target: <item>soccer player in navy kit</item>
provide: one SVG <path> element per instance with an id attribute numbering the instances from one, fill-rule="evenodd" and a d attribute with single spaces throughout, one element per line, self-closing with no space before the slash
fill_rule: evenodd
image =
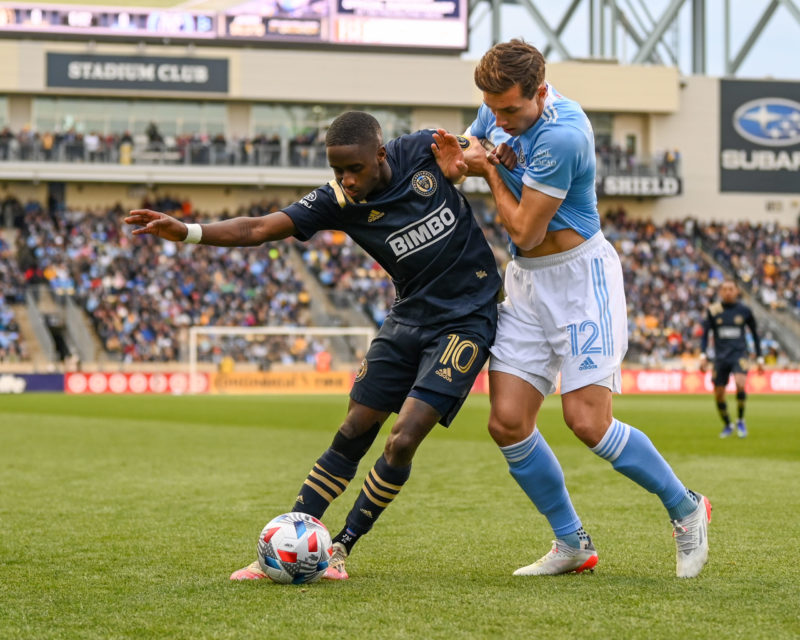
<path id="1" fill-rule="evenodd" d="M 514 575 L 552 575 L 594 568 L 598 555 L 571 502 L 561 468 L 535 423 L 544 397 L 554 391 L 557 374 L 561 374 L 562 409 L 566 423 L 583 443 L 617 470 L 660 498 L 670 517 L 677 546 L 677 576 L 695 577 L 706 563 L 708 552 L 707 527 L 712 508 L 706 498 L 687 489 L 643 432 L 612 417 L 612 392 L 620 392 L 620 366 L 627 347 L 627 317 L 619 255 L 601 234 L 595 191 L 595 148 L 590 122 L 578 104 L 563 97 L 545 81 L 545 62 L 539 50 L 523 41 L 515 40 L 492 47 L 479 62 L 474 78 L 485 100 L 467 134 L 499 146 L 489 154 L 476 144 L 465 150 L 462 169 L 485 178 L 496 201 L 499 216 L 513 243 L 514 258 L 507 267 L 504 284 L 507 299 L 500 305 L 497 337 L 491 349 L 490 372 L 491 411 L 488 429 L 507 460 L 511 474 L 552 527 L 556 539 L 551 550 L 535 563 L 518 569 Z M 435 139 L 449 137 L 440 129 Z"/>
<path id="2" fill-rule="evenodd" d="M 763 360 L 756 322 L 750 308 L 739 301 L 739 292 L 737 284 L 731 280 L 725 280 L 720 287 L 720 301 L 709 306 L 703 325 L 703 334 L 701 342 L 701 359 L 704 370 L 707 362 L 706 352 L 709 334 L 713 335 L 714 352 L 713 373 L 714 394 L 719 414 L 723 421 L 723 429 L 720 434 L 720 438 L 725 438 L 732 434 L 734 428 L 729 416 L 725 394 L 725 388 L 731 375 L 733 373 L 737 391 L 738 419 L 736 425 L 738 435 L 741 439 L 747 436 L 747 430 L 744 418 L 746 399 L 746 384 L 749 355 L 745 329 L 749 328 L 752 335 L 757 362 L 758 371 L 763 372 Z"/>
<path id="3" fill-rule="evenodd" d="M 319 229 L 343 230 L 388 271 L 398 292 L 393 307 L 368 351 L 352 387 L 348 412 L 330 447 L 319 458 L 299 490 L 293 509 L 320 518 L 332 500 L 344 491 L 386 419 L 393 412 L 399 413 L 382 454 L 370 471 L 340 533 L 334 537 L 334 553 L 325 577 L 346 580 L 345 560 L 357 540 L 366 533 L 408 480 L 415 450 L 438 421 L 447 427 L 456 415 L 487 358 L 495 334 L 500 280 L 492 253 L 465 199 L 450 181 L 460 174 L 441 171 L 438 160 L 446 167 L 453 153 L 461 154 L 460 142 L 451 137 L 433 152 L 434 141 L 430 130 L 399 137 L 384 145 L 379 124 L 370 114 L 349 111 L 334 120 L 326 135 L 327 158 L 336 178 L 281 211 L 256 218 L 236 218 L 204 225 L 187 225 L 160 212 L 133 210 L 124 222 L 140 226 L 133 234 L 149 234 L 173 241 L 199 242 L 217 246 L 252 246 L 293 236 L 306 241 Z M 257 561 L 231 575 L 232 580 L 265 578 Z"/>

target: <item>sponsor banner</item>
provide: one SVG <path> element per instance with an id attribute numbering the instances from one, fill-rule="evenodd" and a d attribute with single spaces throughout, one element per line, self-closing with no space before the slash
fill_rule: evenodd
<path id="1" fill-rule="evenodd" d="M 720 91 L 720 191 L 727 192 L 800 193 L 800 82 L 721 80 Z"/>
<path id="2" fill-rule="evenodd" d="M 146 393 L 169 394 L 178 394 L 189 393 L 189 375 L 185 373 L 97 373 L 66 373 L 63 390 L 69 394 L 125 394 L 130 393 L 137 394 Z M 209 374 L 197 374 L 194 379 L 192 391 L 196 393 L 206 393 L 209 389 Z"/>
<path id="3" fill-rule="evenodd" d="M 64 374 L 23 374 L 9 373 L 7 374 L 0 374 L 0 393 L 17 394 L 28 392 L 64 392 Z"/>
<path id="4" fill-rule="evenodd" d="M 627 394 L 648 393 L 666 394 L 671 393 L 711 393 L 714 387 L 711 372 L 660 371 L 654 370 L 622 370 L 622 392 Z M 800 371 L 781 370 L 779 371 L 766 371 L 762 375 L 750 370 L 747 377 L 746 390 L 751 393 L 800 393 Z M 726 388 L 728 392 L 735 392 L 736 386 L 732 375 Z"/>
<path id="5" fill-rule="evenodd" d="M 212 374 L 210 378 L 210 389 L 212 393 L 229 394 L 299 394 L 326 393 L 347 394 L 351 389 L 355 374 L 348 371 L 335 371 L 333 372 L 277 372 Z"/>
<path id="6" fill-rule="evenodd" d="M 52 53 L 47 52 L 47 87 L 55 87 L 181 91 L 228 93 L 228 59 L 222 59 L 104 55 Z"/>
<path id="7" fill-rule="evenodd" d="M 608 175 L 597 180 L 596 189 L 598 197 L 613 196 L 652 197 L 675 196 L 682 194 L 682 182 L 680 178 L 672 176 L 636 176 Z"/>
<path id="8" fill-rule="evenodd" d="M 69 394 L 114 394 L 135 393 L 181 394 L 189 392 L 189 377 L 187 373 L 70 373 L 65 376 L 58 374 L 38 375 L 0 374 L 0 393 L 20 393 L 28 391 L 64 391 Z M 238 394 L 313 394 L 317 393 L 348 394 L 356 373 L 347 371 L 329 372 L 281 372 L 210 374 L 197 374 L 193 391 L 197 393 Z M 713 392 L 713 384 L 710 372 L 697 372 L 626 369 L 622 371 L 622 393 L 627 394 L 702 394 Z M 781 394 L 785 393 L 800 394 L 800 370 L 774 370 L 760 375 L 753 371 L 749 372 L 746 388 L 749 393 Z M 489 392 L 488 371 L 481 371 L 473 385 L 472 393 L 485 394 Z M 726 390 L 735 393 L 735 384 L 732 375 Z"/>
<path id="9" fill-rule="evenodd" d="M 711 393 L 714 388 L 711 372 L 695 372 L 652 370 L 622 370 L 622 394 L 698 394 Z M 777 394 L 782 393 L 800 393 L 800 371 L 790 370 L 775 370 L 760 375 L 753 371 L 748 373 L 746 389 L 749 393 Z M 473 386 L 472 393 L 489 393 L 488 373 L 482 370 Z M 734 379 L 732 375 L 726 388 L 728 392 L 736 392 Z"/>

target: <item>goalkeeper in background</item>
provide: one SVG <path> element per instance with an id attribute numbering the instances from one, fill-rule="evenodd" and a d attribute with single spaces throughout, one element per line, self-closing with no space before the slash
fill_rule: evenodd
<path id="1" fill-rule="evenodd" d="M 701 364 L 704 371 L 707 365 L 707 351 L 709 334 L 713 334 L 714 356 L 712 377 L 717 408 L 724 425 L 719 437 L 725 438 L 731 435 L 734 430 L 727 407 L 725 388 L 732 373 L 735 379 L 738 414 L 736 428 L 739 438 L 747 437 L 747 430 L 744 418 L 746 401 L 746 384 L 749 355 L 745 327 L 749 328 L 752 335 L 759 373 L 763 373 L 763 358 L 755 319 L 750 308 L 739 301 L 739 288 L 733 280 L 725 280 L 720 287 L 719 293 L 720 301 L 711 304 L 707 310 L 703 326 L 703 333 L 701 343 Z"/>
<path id="2" fill-rule="evenodd" d="M 348 411 L 329 448 L 322 454 L 302 484 L 292 509 L 320 518 L 332 501 L 344 492 L 389 414 L 399 413 L 381 455 L 370 470 L 341 531 L 333 539 L 333 553 L 325 578 L 348 579 L 344 561 L 359 538 L 367 533 L 409 478 L 414 451 L 438 422 L 447 427 L 455 417 L 488 356 L 498 322 L 496 299 L 501 283 L 492 252 L 465 199 L 452 183 L 463 175 L 462 146 L 469 142 L 451 137 L 435 145 L 432 131 L 421 131 L 383 143 L 381 129 L 376 119 L 364 112 L 348 112 L 333 120 L 326 135 L 327 158 L 335 179 L 280 211 L 256 218 L 240 217 L 204 225 L 186 224 L 162 213 L 148 210 L 132 210 L 124 222 L 138 226 L 133 235 L 150 234 L 167 240 L 200 243 L 216 246 L 255 246 L 293 236 L 305 242 L 320 230 L 343 230 L 387 271 L 396 286 L 397 299 L 369 349 L 351 391 Z M 233 573 L 231 580 L 266 578 L 257 561 Z"/>

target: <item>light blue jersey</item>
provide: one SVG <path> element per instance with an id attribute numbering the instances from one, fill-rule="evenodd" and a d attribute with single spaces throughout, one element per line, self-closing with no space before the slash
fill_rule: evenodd
<path id="1" fill-rule="evenodd" d="M 477 117 L 468 130 L 468 134 L 487 139 L 495 145 L 505 142 L 516 151 L 518 163 L 513 172 L 499 166 L 501 178 L 519 200 L 524 185 L 563 201 L 548 225 L 548 230 L 573 229 L 586 239 L 601 230 L 595 188 L 595 150 L 593 133 L 588 119 L 579 104 L 560 95 L 548 84 L 543 114 L 534 125 L 520 136 L 511 137 L 495 124 L 495 119 L 491 111 L 485 104 L 480 107 Z"/>

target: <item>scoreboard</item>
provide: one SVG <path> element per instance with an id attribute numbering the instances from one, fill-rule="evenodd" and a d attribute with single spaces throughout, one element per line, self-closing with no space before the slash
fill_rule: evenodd
<path id="1" fill-rule="evenodd" d="M 0 36 L 11 37 L 65 38 L 86 40 L 179 41 L 231 45 L 239 43 L 248 45 L 290 43 L 330 46 L 383 46 L 461 51 L 467 49 L 467 0 L 249 0 L 218 10 L 171 8 L 151 8 L 0 2 Z"/>

